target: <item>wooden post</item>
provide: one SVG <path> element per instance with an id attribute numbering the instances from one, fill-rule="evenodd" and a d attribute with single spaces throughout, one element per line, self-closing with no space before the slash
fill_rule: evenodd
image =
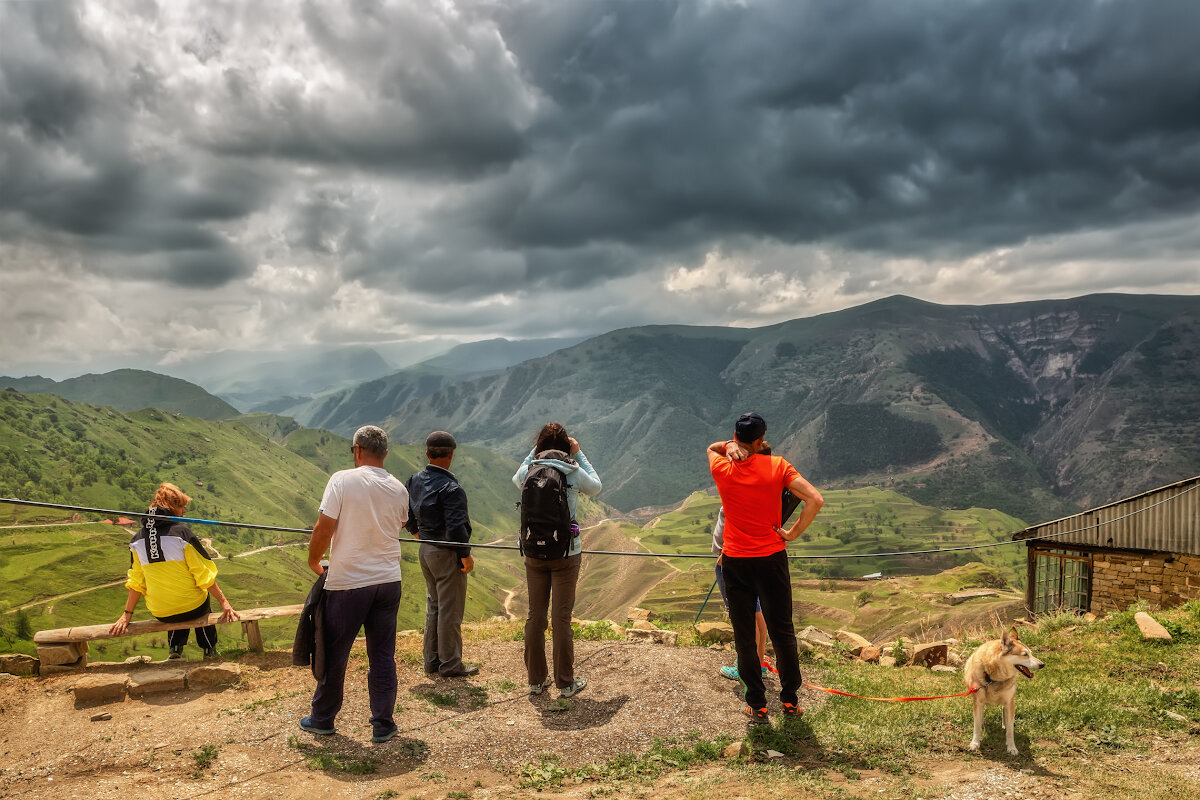
<path id="1" fill-rule="evenodd" d="M 264 649 L 263 643 L 257 620 L 242 621 L 243 632 L 246 636 L 248 644 L 250 650 L 261 653 Z"/>

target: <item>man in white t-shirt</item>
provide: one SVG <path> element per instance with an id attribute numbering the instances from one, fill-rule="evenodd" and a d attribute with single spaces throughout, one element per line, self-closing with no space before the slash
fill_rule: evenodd
<path id="1" fill-rule="evenodd" d="M 335 733 L 334 721 L 342 706 L 345 676 L 350 650 L 361 627 L 365 630 L 369 666 L 368 681 L 373 742 L 386 742 L 398 733 L 393 716 L 397 691 L 395 663 L 396 618 L 401 594 L 401 547 L 398 537 L 408 517 L 409 495 L 403 484 L 382 467 L 388 451 L 387 435 L 381 428 L 367 425 L 355 432 L 352 448 L 356 468 L 335 472 L 326 486 L 309 544 L 309 566 L 319 575 L 326 571 L 320 563 L 328 547 L 329 565 L 324 584 L 323 633 L 325 672 L 314 692 L 311 715 L 300 720 L 302 730 L 324 735 Z"/>

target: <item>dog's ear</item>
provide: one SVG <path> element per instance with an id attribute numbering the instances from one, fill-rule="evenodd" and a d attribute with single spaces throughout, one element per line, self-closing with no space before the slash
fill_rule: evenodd
<path id="1" fill-rule="evenodd" d="M 1013 649 L 1014 644 L 1018 639 L 1016 628 L 1014 626 L 1008 631 L 1003 633 L 1002 638 L 1003 652 L 1007 654 Z"/>

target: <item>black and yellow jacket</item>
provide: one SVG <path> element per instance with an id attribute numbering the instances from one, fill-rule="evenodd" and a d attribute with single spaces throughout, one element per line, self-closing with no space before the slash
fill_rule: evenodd
<path id="1" fill-rule="evenodd" d="M 165 617 L 192 611 L 205 602 L 209 588 L 216 580 L 218 570 L 199 540 L 185 523 L 147 517 L 130 542 L 131 564 L 125 586 L 144 595 L 149 612 L 156 617 Z M 170 516 L 170 512 L 151 507 L 149 513 Z"/>

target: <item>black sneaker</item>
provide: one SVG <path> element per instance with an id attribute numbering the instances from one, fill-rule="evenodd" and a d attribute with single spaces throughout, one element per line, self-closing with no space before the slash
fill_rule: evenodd
<path id="1" fill-rule="evenodd" d="M 214 660 L 218 658 L 218 653 L 217 648 L 213 647 L 211 648 L 205 648 L 203 652 L 203 658 L 206 660 Z"/>
<path id="2" fill-rule="evenodd" d="M 311 716 L 305 716 L 299 722 L 299 727 L 303 730 L 307 732 L 319 735 L 331 735 L 335 733 L 335 729 L 332 727 L 326 728 L 314 723 Z"/>
<path id="3" fill-rule="evenodd" d="M 183 658 L 182 646 L 178 646 L 171 645 L 169 648 L 168 660 L 178 660 Z"/>
<path id="4" fill-rule="evenodd" d="M 375 730 L 371 738 L 372 743 L 386 743 L 398 735 L 398 729 L 394 726 L 388 729 L 379 729 Z"/>
<path id="5" fill-rule="evenodd" d="M 747 706 L 743 712 L 749 719 L 751 725 L 759 726 L 764 725 L 769 725 L 770 721 L 766 707 L 758 708 Z"/>

